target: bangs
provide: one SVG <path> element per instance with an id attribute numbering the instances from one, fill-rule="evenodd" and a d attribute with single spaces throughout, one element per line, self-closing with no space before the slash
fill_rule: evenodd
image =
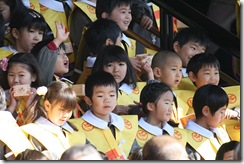
<path id="1" fill-rule="evenodd" d="M 44 22 L 43 21 L 43 20 L 38 19 L 36 20 L 28 27 L 29 31 L 32 27 L 32 29 L 37 29 L 37 30 L 45 32 L 47 28 L 47 24 Z"/>

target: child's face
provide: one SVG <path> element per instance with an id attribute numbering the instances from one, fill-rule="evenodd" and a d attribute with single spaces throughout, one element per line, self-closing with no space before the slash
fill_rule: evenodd
<path id="1" fill-rule="evenodd" d="M 115 45 L 120 46 L 121 46 L 121 34 L 119 34 L 119 36 L 116 40 L 116 41 Z"/>
<path id="2" fill-rule="evenodd" d="M 11 87 L 15 85 L 32 85 L 30 84 L 36 80 L 36 77 L 31 74 L 28 69 L 26 65 L 22 64 L 18 64 L 20 63 L 13 65 L 9 68 L 7 75 L 7 78 L 9 86 Z"/>
<path id="3" fill-rule="evenodd" d="M 186 68 L 188 63 L 191 58 L 197 54 L 205 52 L 206 48 L 205 46 L 202 46 L 198 43 L 191 41 L 188 42 L 181 47 L 178 45 L 179 46 L 174 46 L 174 51 L 178 54 L 182 61 L 183 67 Z"/>
<path id="4" fill-rule="evenodd" d="M 189 74 L 189 78 L 194 82 L 195 82 L 197 88 L 199 88 L 204 85 L 209 84 L 219 85 L 218 84 L 220 79 L 219 70 L 219 69 L 212 66 L 203 66 L 199 71 L 197 74 L 198 75 L 195 75 L 192 73 Z"/>
<path id="5" fill-rule="evenodd" d="M 107 85 L 109 86 L 94 86 L 93 91 L 92 101 L 91 104 L 94 115 L 102 119 L 103 118 L 109 116 L 109 115 L 114 109 L 117 103 L 117 99 L 116 88 L 113 86 Z"/>
<path id="6" fill-rule="evenodd" d="M 223 156 L 223 160 L 234 160 L 234 150 L 230 150 L 230 151 L 225 152 Z"/>
<path id="7" fill-rule="evenodd" d="M 119 25 L 119 26 L 122 31 L 126 31 L 127 30 L 130 23 L 132 19 L 131 11 L 130 6 L 121 5 L 120 7 L 115 7 L 111 13 L 111 15 L 107 18 L 114 21 Z"/>
<path id="8" fill-rule="evenodd" d="M 169 57 L 165 62 L 164 66 L 162 66 L 160 70 L 161 72 L 161 74 L 159 78 L 159 81 L 163 82 L 168 85 L 168 86 L 173 88 L 177 87 L 180 82 L 182 78 L 182 61 L 178 58 Z"/>
<path id="9" fill-rule="evenodd" d="M 50 121 L 54 124 L 58 126 L 62 126 L 65 122 L 67 122 L 69 118 L 70 118 L 72 114 L 72 110 L 69 110 L 65 109 L 62 107 L 62 103 L 60 103 L 53 105 L 47 100 L 45 100 L 44 103 L 45 108 L 47 112 L 47 116 Z"/>
<path id="10" fill-rule="evenodd" d="M 168 92 L 163 93 L 157 103 L 156 105 L 155 103 L 154 109 L 150 112 L 150 116 L 152 120 L 153 119 L 155 124 L 163 122 L 168 122 L 172 114 L 173 108 L 173 95 L 170 91 L 166 91 Z M 153 123 L 152 121 L 151 123 Z"/>
<path id="11" fill-rule="evenodd" d="M 61 48 L 58 56 L 57 59 L 55 67 L 55 74 L 62 75 L 66 73 L 68 73 L 69 69 L 69 60 L 64 50 Z"/>
<path id="12" fill-rule="evenodd" d="M 39 42 L 42 41 L 43 37 L 43 31 L 40 31 L 36 29 L 32 29 L 28 30 L 28 28 L 24 28 L 15 34 L 17 34 L 18 35 L 14 35 L 16 42 L 16 50 L 22 52 L 20 51 L 26 52 L 30 52 L 33 47 Z"/>
<path id="13" fill-rule="evenodd" d="M 207 119 L 206 121 L 208 125 L 208 127 L 215 128 L 217 128 L 221 123 L 225 117 L 225 113 L 227 108 L 227 106 L 222 106 L 224 107 L 219 108 L 212 117 L 212 114 L 210 112 L 210 108 L 208 114 L 206 117 Z"/>
<path id="14" fill-rule="evenodd" d="M 104 71 L 111 73 L 115 79 L 116 83 L 119 84 L 120 84 L 123 79 L 125 78 L 127 70 L 127 64 L 124 62 L 113 62 L 111 63 L 106 64 L 108 65 L 104 65 Z"/>
<path id="15" fill-rule="evenodd" d="M 10 14 L 11 16 L 10 11 L 10 7 L 7 5 L 6 5 L 4 1 L 0 1 L 0 12 L 2 15 L 4 19 L 4 21 L 5 23 L 10 21 Z"/>

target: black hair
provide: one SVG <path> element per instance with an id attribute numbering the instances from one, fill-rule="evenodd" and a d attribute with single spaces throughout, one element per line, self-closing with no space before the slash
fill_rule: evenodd
<path id="1" fill-rule="evenodd" d="M 101 19 L 102 17 L 102 13 L 104 12 L 108 13 L 109 16 L 116 7 L 120 7 L 122 5 L 131 6 L 132 4 L 131 0 L 97 0 L 96 5 L 96 15 L 97 19 Z"/>
<path id="2" fill-rule="evenodd" d="M 28 31 L 29 30 L 32 28 L 37 29 L 44 32 L 43 35 L 44 38 L 46 35 L 47 27 L 48 27 L 46 22 L 44 18 L 41 14 L 34 10 L 29 8 L 27 8 L 21 11 L 19 10 L 15 12 L 11 19 L 9 26 L 11 29 L 15 28 L 19 30 L 23 29 L 23 28 L 27 27 Z"/>
<path id="3" fill-rule="evenodd" d="M 189 74 L 189 72 L 193 72 L 193 73 L 196 77 L 199 71 L 202 67 L 210 66 L 211 67 L 218 68 L 219 72 L 220 70 L 220 64 L 218 60 L 214 54 L 208 53 L 199 53 L 201 54 L 197 54 L 190 59 L 187 66 L 186 72 Z M 194 85 L 196 84 L 193 81 Z"/>
<path id="4" fill-rule="evenodd" d="M 192 41 L 198 43 L 202 46 L 205 46 L 207 48 L 209 44 L 209 40 L 206 34 L 201 31 L 198 29 L 187 27 L 188 28 L 184 28 L 180 30 L 179 31 L 174 38 L 173 43 L 177 41 L 179 42 L 179 46 L 181 47 L 186 44 L 190 41 Z"/>
<path id="5" fill-rule="evenodd" d="M 119 46 L 115 45 L 107 45 L 109 46 L 105 46 L 98 54 L 95 62 L 92 69 L 92 73 L 102 70 L 103 70 L 104 66 L 108 64 L 109 63 L 117 61 L 120 62 L 125 62 L 127 66 L 127 70 L 125 78 L 121 81 L 121 83 L 132 84 L 135 89 L 137 81 L 137 80 L 135 71 L 129 59 L 127 54 L 124 49 Z"/>
<path id="6" fill-rule="evenodd" d="M 36 88 L 42 85 L 41 78 L 41 73 L 39 65 L 36 59 L 33 55 L 34 54 L 28 53 L 18 53 L 10 57 L 7 68 L 6 75 L 7 76 L 9 68 L 17 64 L 23 64 L 27 66 L 27 70 L 31 73 L 32 76 L 36 76 L 36 81 L 35 81 L 31 83 L 31 87 L 35 87 Z"/>
<path id="7" fill-rule="evenodd" d="M 193 103 L 192 103 L 194 111 L 197 120 L 203 116 L 202 111 L 202 110 L 204 106 L 208 106 L 210 110 L 212 117 L 221 107 L 226 106 L 228 106 L 229 100 L 227 93 L 220 87 L 212 84 L 206 84 L 197 89 L 193 97 Z"/>
<path id="8" fill-rule="evenodd" d="M 100 52 L 103 47 L 105 46 L 105 42 L 107 39 L 111 39 L 115 45 L 117 39 L 120 35 L 122 32 L 120 28 L 117 23 L 112 20 L 106 19 L 99 19 L 92 23 L 86 31 L 84 35 L 85 41 L 91 53 L 96 56 L 98 52 Z"/>
<path id="9" fill-rule="evenodd" d="M 4 46 L 3 45 L 4 38 L 5 32 L 4 23 L 4 19 L 2 13 L 0 13 L 0 28 L 1 26 L 0 31 L 0 47 Z"/>
<path id="10" fill-rule="evenodd" d="M 118 89 L 117 84 L 114 78 L 110 73 L 103 71 L 96 71 L 98 72 L 91 73 L 87 78 L 85 84 L 85 95 L 91 99 L 92 99 L 94 88 L 96 86 L 111 86 L 115 87 L 116 91 L 116 97 L 118 97 Z"/>
<path id="11" fill-rule="evenodd" d="M 239 142 L 237 141 L 232 140 L 232 141 L 227 142 L 221 145 L 217 152 L 216 157 L 215 161 L 216 160 L 223 160 L 224 154 L 225 153 L 227 152 L 235 149 Z"/>

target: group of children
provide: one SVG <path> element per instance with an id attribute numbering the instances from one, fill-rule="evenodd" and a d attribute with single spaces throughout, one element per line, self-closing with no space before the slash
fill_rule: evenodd
<path id="1" fill-rule="evenodd" d="M 71 48 L 69 35 L 76 37 L 73 31 L 68 31 L 68 24 L 76 10 L 71 11 L 70 17 L 66 16 L 64 11 L 59 13 L 61 21 L 57 18 L 55 22 L 51 21 L 50 14 L 59 9 L 58 4 L 52 11 L 51 6 L 57 2 L 50 1 L 50 5 L 44 4 L 36 4 L 30 0 L 31 8 L 22 8 L 19 1 L 0 1 L 0 6 L 10 10 L 12 5 L 17 9 L 8 13 L 13 15 L 3 15 L 4 21 L 9 23 L 5 33 L 10 32 L 13 37 L 6 36 L 11 44 L 1 48 L 1 68 L 0 72 L 1 80 L 1 98 L 0 129 L 5 128 L 2 124 L 7 124 L 9 128 L 5 135 L 0 135 L 0 141 L 1 159 L 19 159 L 18 154 L 24 153 L 25 149 L 37 150 L 46 155 L 48 159 L 62 159 L 63 153 L 71 147 L 79 144 L 92 145 L 99 153 L 105 155 L 108 160 L 123 159 L 128 159 L 148 142 L 157 136 L 168 135 L 177 139 L 182 145 L 187 153 L 189 158 L 179 156 L 178 160 L 184 159 L 201 160 L 214 160 L 222 144 L 235 140 L 240 143 L 240 86 L 226 87 L 222 88 L 218 86 L 220 78 L 220 64 L 214 55 L 205 52 L 209 43 L 207 36 L 195 29 L 187 28 L 180 30 L 175 37 L 171 50 L 165 50 L 157 52 L 151 56 L 135 54 L 134 42 L 122 33 L 127 30 L 132 19 L 131 12 L 133 4 L 128 0 L 116 0 L 78 1 L 73 3 L 65 2 L 87 13 L 96 10 L 96 19 L 90 19 L 91 25 L 86 24 L 79 31 L 80 39 L 76 39 L 77 51 Z M 70 63 L 75 62 L 74 72 L 83 71 L 74 82 L 70 81 L 75 77 L 63 78 L 72 69 Z M 72 87 L 73 83 L 78 84 L 85 83 L 85 94 L 79 97 Z M 19 146 L 13 144 L 12 137 L 7 136 L 12 133 L 21 136 L 25 145 Z M 151 149 L 145 149 L 142 153 L 152 158 Z M 20 91 L 27 89 L 26 96 L 16 96 Z M 12 117 L 5 112 L 10 112 L 18 124 L 13 124 Z M 77 52 L 75 60 L 73 62 L 72 54 Z M 76 112 L 82 113 L 77 118 Z M 84 9 L 87 4 L 92 7 Z M 170 159 L 158 157 L 154 159 Z M 18 86 L 24 86 L 22 90 Z M 71 27 L 75 28 L 74 23 Z"/>

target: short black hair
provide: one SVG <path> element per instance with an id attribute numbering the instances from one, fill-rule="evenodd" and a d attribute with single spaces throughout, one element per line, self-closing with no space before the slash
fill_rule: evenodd
<path id="1" fill-rule="evenodd" d="M 92 99 L 94 88 L 96 86 L 114 86 L 116 89 L 116 95 L 118 98 L 118 87 L 116 82 L 114 78 L 110 73 L 103 71 L 97 71 L 97 72 L 90 74 L 87 78 L 85 84 L 85 95 L 91 99 Z"/>
<path id="2" fill-rule="evenodd" d="M 227 152 L 235 149 L 239 142 L 237 141 L 231 140 L 233 141 L 227 142 L 221 145 L 217 152 L 216 156 L 216 160 L 223 160 L 224 154 L 225 153 Z"/>
<path id="3" fill-rule="evenodd" d="M 202 110 L 204 106 L 208 106 L 212 115 L 212 116 L 222 107 L 226 105 L 227 106 L 228 106 L 229 100 L 227 93 L 220 87 L 212 84 L 206 84 L 197 89 L 193 97 L 193 107 L 196 118 L 197 119 L 201 118 L 203 116 L 202 111 Z"/>

